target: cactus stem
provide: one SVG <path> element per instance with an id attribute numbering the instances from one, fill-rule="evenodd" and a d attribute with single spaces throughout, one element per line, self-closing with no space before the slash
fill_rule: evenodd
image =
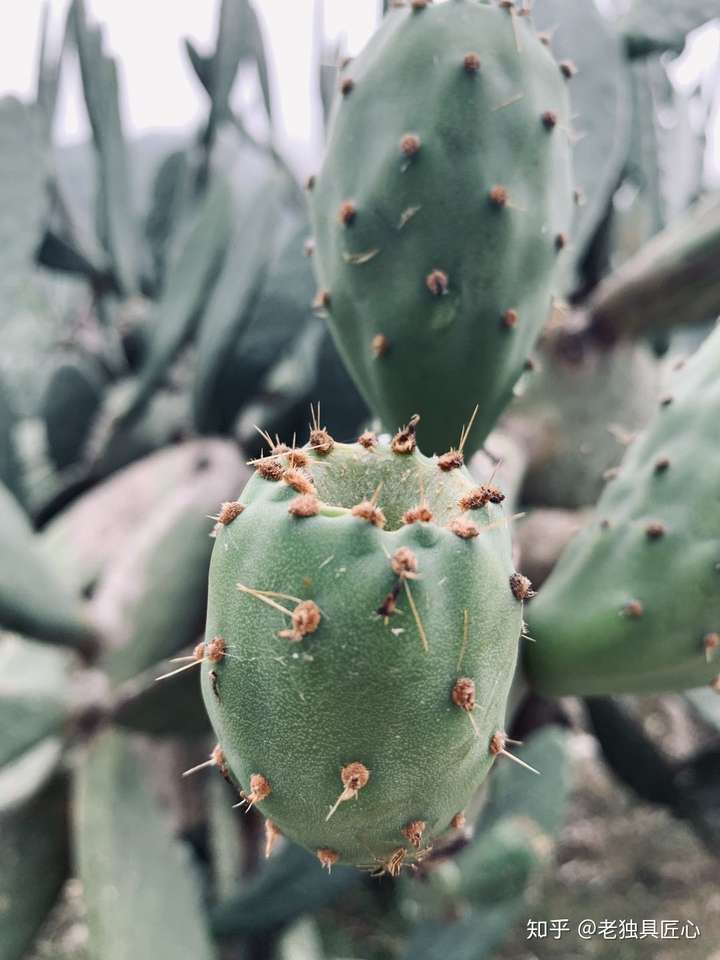
<path id="1" fill-rule="evenodd" d="M 510 106 L 524 98 L 524 93 L 520 92 L 521 93 L 516 94 L 492 108 L 490 112 L 497 112 Z"/>
<path id="2" fill-rule="evenodd" d="M 469 640 L 469 611 L 466 607 L 463 612 L 463 639 L 457 665 L 457 669 L 460 671 L 467 648 Z"/>
<path id="3" fill-rule="evenodd" d="M 703 640 L 703 645 L 705 653 L 706 663 L 711 663 L 715 655 L 717 649 L 720 645 L 720 635 L 716 632 L 711 632 L 706 634 Z"/>
<path id="4" fill-rule="evenodd" d="M 321 848 L 316 851 L 316 855 L 322 866 L 330 875 L 332 870 L 332 866 L 338 862 L 339 858 L 339 854 L 334 850 L 327 848 Z"/>
<path id="5" fill-rule="evenodd" d="M 407 579 L 403 579 L 403 581 L 408 600 L 418 631 L 425 654 L 429 653 L 429 645 L 426 633 L 418 611 Z"/>
<path id="6" fill-rule="evenodd" d="M 264 854 L 266 859 L 269 859 L 277 839 L 282 836 L 281 832 L 275 823 L 268 818 L 265 822 L 265 847 Z"/>
<path id="7" fill-rule="evenodd" d="M 419 849 L 422 843 L 422 839 L 426 826 L 426 821 L 416 820 L 410 822 L 400 831 L 407 839 L 414 848 Z"/>
<path id="8" fill-rule="evenodd" d="M 533 773 L 540 776 L 540 771 L 539 771 L 505 749 L 507 744 L 517 744 L 518 741 L 509 740 L 503 732 L 499 731 L 492 736 L 490 743 L 490 753 L 494 756 L 504 756 Z"/>
<path id="9" fill-rule="evenodd" d="M 272 789 L 266 777 L 261 774 L 252 774 L 250 780 L 250 793 L 243 796 L 240 802 L 233 805 L 233 809 L 245 807 L 245 813 L 249 812 L 252 807 L 268 798 L 272 794 Z"/>
<path id="10" fill-rule="evenodd" d="M 218 702 L 220 701 L 219 682 L 219 676 L 216 670 L 210 670 L 208 674 L 211 686 L 212 692 L 215 698 Z"/>
<path id="11" fill-rule="evenodd" d="M 343 790 L 325 818 L 326 822 L 330 820 L 340 805 L 342 803 L 352 799 L 356 799 L 359 791 L 367 784 L 370 774 L 366 767 L 362 763 L 356 762 L 352 762 L 341 769 L 341 781 L 343 785 Z"/>

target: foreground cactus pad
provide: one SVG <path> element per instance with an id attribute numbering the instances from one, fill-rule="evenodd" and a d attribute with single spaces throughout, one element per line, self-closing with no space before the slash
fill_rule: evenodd
<path id="1" fill-rule="evenodd" d="M 720 331 L 715 331 L 686 366 L 674 374 L 676 380 L 647 430 L 633 442 L 618 472 L 597 504 L 597 520 L 569 546 L 532 607 L 531 633 L 537 641 L 526 657 L 530 680 L 540 691 L 555 694 L 590 694 L 679 690 L 711 683 L 720 691 L 720 516 L 717 503 L 720 486 L 720 456 L 717 440 L 720 411 Z"/>
<path id="2" fill-rule="evenodd" d="M 515 665 L 529 583 L 514 571 L 500 490 L 475 484 L 456 456 L 430 460 L 417 450 L 414 421 L 387 443 L 365 433 L 355 444 L 338 444 L 318 426 L 308 446 L 297 450 L 278 445 L 261 461 L 239 500 L 220 511 L 211 568 L 206 642 L 195 654 L 201 660 L 203 697 L 220 745 L 211 759 L 241 789 L 244 807 L 256 806 L 269 818 L 268 845 L 281 833 L 312 850 L 327 869 L 340 862 L 397 873 L 401 867 L 423 857 L 437 835 L 450 827 L 506 745 L 503 727 L 506 700 Z"/>
<path id="3" fill-rule="evenodd" d="M 308 183 L 315 233 L 314 261 L 319 285 L 317 304 L 327 315 L 347 366 L 376 414 L 391 429 L 416 408 L 423 418 L 418 442 L 427 453 L 446 449 L 451 439 L 447 431 L 466 418 L 477 402 L 481 410 L 468 440 L 469 453 L 480 445 L 510 397 L 536 337 L 549 314 L 572 211 L 567 83 L 572 67 L 557 63 L 533 30 L 531 19 L 508 4 L 493 6 L 465 0 L 433 6 L 418 2 L 391 11 L 363 53 L 344 70 L 322 171 Z"/>

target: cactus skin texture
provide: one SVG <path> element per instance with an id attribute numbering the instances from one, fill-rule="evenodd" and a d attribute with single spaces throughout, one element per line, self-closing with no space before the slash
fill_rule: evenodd
<path id="1" fill-rule="evenodd" d="M 502 506 L 489 501 L 462 466 L 448 471 L 416 450 L 412 427 L 397 434 L 390 446 L 365 434 L 356 445 L 335 443 L 322 431 L 312 433 L 311 446 L 283 453 L 281 445 L 260 462 L 235 509 L 221 513 L 211 565 L 206 643 L 200 649 L 203 697 L 221 749 L 214 762 L 243 790 L 246 806 L 257 806 L 279 832 L 315 852 L 325 868 L 343 862 L 395 874 L 425 854 L 434 837 L 448 828 L 497 759 L 496 731 L 502 731 L 506 701 L 515 666 L 523 612 L 522 591 L 512 565 L 509 536 Z"/>
<path id="2" fill-rule="evenodd" d="M 550 309 L 572 213 L 568 79 L 535 34 L 530 19 L 514 10 L 463 0 L 443 4 L 392 9 L 363 53 L 344 70 L 322 170 L 308 184 L 315 236 L 314 262 L 319 286 L 317 305 L 325 310 L 344 361 L 372 409 L 390 430 L 415 408 L 422 415 L 419 444 L 427 453 L 447 450 L 455 424 L 466 421 L 477 403 L 481 409 L 468 441 L 469 454 L 479 447 L 508 400 Z"/>
<path id="3" fill-rule="evenodd" d="M 595 521 L 570 544 L 532 606 L 529 632 L 538 641 L 527 653 L 528 678 L 539 691 L 551 694 L 610 694 L 681 690 L 711 683 L 720 690 L 720 516 L 717 508 L 720 477 L 720 453 L 717 442 L 717 425 L 720 412 L 720 330 L 714 332 L 684 368 L 675 373 L 672 386 L 647 430 L 632 443 L 615 479 L 611 480 L 599 502 Z"/>

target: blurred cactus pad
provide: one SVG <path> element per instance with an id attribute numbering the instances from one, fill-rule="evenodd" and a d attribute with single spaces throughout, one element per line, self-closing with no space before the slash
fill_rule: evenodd
<path id="1" fill-rule="evenodd" d="M 289 139 L 271 4 L 217 0 L 215 36 L 203 48 L 188 38 L 180 54 L 202 105 L 193 129 L 127 136 L 125 74 L 88 2 L 48 6 L 40 23 L 33 93 L 0 100 L 0 960 L 518 960 L 527 956 L 527 918 L 673 914 L 679 886 L 707 944 L 720 929 L 712 893 L 720 850 L 720 637 L 717 442 L 720 213 L 713 121 L 720 113 L 716 66 L 702 62 L 719 13 L 716 0 L 534 0 L 366 0 L 376 21 L 361 50 L 347 47 L 351 21 L 318 0 L 294 48 L 308 51 L 310 114 L 322 122 L 323 144 Z M 63 104 L 75 95 L 87 117 L 88 143 L 61 145 Z M 627 960 L 652 960 L 657 943 L 647 938 Z M 583 950 L 570 938 L 556 960 Z"/>

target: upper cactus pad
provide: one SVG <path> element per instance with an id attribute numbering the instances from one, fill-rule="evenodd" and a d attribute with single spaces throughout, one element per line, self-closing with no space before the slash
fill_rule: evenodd
<path id="1" fill-rule="evenodd" d="M 308 183 L 315 233 L 314 259 L 319 286 L 317 306 L 325 310 L 344 359 L 366 399 L 389 428 L 417 409 L 424 418 L 418 440 L 426 452 L 443 450 L 478 402 L 481 410 L 469 437 L 469 453 L 480 445 L 509 398 L 538 333 L 549 313 L 572 211 L 567 75 L 535 34 L 530 19 L 510 5 L 491 6 L 468 0 L 454 0 L 441 5 L 414 4 L 391 11 L 363 53 L 344 70 L 322 171 Z"/>

